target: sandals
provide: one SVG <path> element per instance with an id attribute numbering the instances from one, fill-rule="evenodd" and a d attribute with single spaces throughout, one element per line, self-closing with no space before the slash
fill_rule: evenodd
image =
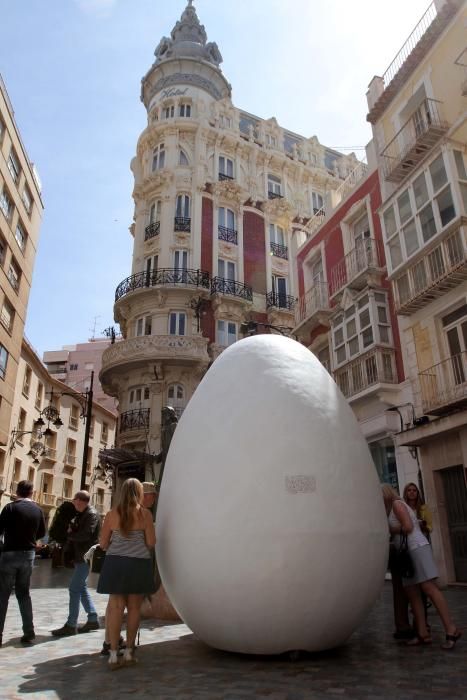
<path id="1" fill-rule="evenodd" d="M 406 642 L 406 646 L 432 645 L 432 636 L 428 635 L 424 637 L 418 635 L 411 639 Z"/>
<path id="2" fill-rule="evenodd" d="M 457 630 L 452 634 L 446 634 L 445 641 L 441 646 L 442 649 L 447 650 L 451 650 L 455 648 L 457 641 L 462 637 L 462 631 Z"/>

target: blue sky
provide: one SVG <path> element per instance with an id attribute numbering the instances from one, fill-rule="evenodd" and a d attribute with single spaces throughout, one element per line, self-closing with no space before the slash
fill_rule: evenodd
<path id="1" fill-rule="evenodd" d="M 45 208 L 26 326 L 26 334 L 39 353 L 71 343 L 83 342 L 113 323 L 114 287 L 131 272 L 132 239 L 128 231 L 133 215 L 131 162 L 139 135 L 146 123 L 145 111 L 140 99 L 140 81 L 154 60 L 153 52 L 162 35 L 168 35 L 187 3 L 181 0 L 0 0 L 1 35 L 0 67 L 29 156 L 36 163 L 42 182 Z M 195 7 L 211 41 L 217 41 L 224 59 L 222 70 L 232 85 L 234 105 L 266 119 L 274 115 L 282 126 L 306 136 L 316 135 L 325 146 L 362 148 L 372 136 L 366 120 L 366 89 L 373 75 L 383 73 L 427 7 L 427 0 L 391 0 L 390 4 L 372 0 L 250 0 L 235 1 L 195 0 Z"/>

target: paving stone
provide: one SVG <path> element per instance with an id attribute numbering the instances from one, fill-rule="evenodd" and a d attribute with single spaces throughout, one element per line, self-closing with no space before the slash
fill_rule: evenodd
<path id="1" fill-rule="evenodd" d="M 68 601 L 67 583 L 71 573 L 67 570 L 51 570 L 49 561 L 40 560 L 34 568 L 32 595 L 37 638 L 33 646 L 23 648 L 19 642 L 22 633 L 16 598 L 11 597 L 4 633 L 4 646 L 0 650 L 0 698 L 7 700 L 79 700 L 129 698 L 168 700 L 319 700 L 338 698 L 345 700 L 465 700 L 467 696 L 467 631 L 454 652 L 443 652 L 439 647 L 444 635 L 438 618 L 430 608 L 434 644 L 430 647 L 408 648 L 392 640 L 392 603 L 390 583 L 386 583 L 380 598 L 368 617 L 342 649 L 316 654 L 303 654 L 293 662 L 287 656 L 267 657 L 232 654 L 211 649 L 198 640 L 185 625 L 151 620 L 143 620 L 137 666 L 110 673 L 107 668 L 107 659 L 99 655 L 105 630 L 59 639 L 51 637 L 50 630 L 63 624 L 67 617 Z M 451 588 L 446 594 L 458 627 L 467 628 L 467 589 Z M 107 598 L 91 591 L 102 623 Z M 95 586 L 96 577 L 90 577 L 91 587 Z"/>

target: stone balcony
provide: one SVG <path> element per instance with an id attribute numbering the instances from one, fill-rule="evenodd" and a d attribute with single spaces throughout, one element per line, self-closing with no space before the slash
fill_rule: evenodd
<path id="1" fill-rule="evenodd" d="M 100 381 L 105 386 L 110 386 L 117 373 L 128 371 L 130 368 L 147 366 L 151 362 L 163 362 L 167 364 L 201 365 L 208 366 L 210 359 L 207 351 L 208 339 L 201 336 L 155 335 L 146 335 L 123 340 L 108 347 L 104 352 L 102 358 L 102 368 L 100 372 Z"/>

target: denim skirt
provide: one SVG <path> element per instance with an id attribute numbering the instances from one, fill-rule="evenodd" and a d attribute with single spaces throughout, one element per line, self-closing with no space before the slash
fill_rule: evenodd
<path id="1" fill-rule="evenodd" d="M 408 579 L 404 577 L 402 580 L 403 586 L 415 585 L 437 578 L 439 575 L 433 556 L 432 549 L 430 543 L 409 551 L 413 564 L 415 573 L 414 576 Z"/>
<path id="2" fill-rule="evenodd" d="M 145 559 L 132 557 L 113 555 L 107 554 L 104 560 L 97 587 L 97 593 L 127 595 L 133 594 L 138 595 L 149 595 L 154 593 L 156 589 L 154 582 L 153 563 L 150 558 Z"/>

